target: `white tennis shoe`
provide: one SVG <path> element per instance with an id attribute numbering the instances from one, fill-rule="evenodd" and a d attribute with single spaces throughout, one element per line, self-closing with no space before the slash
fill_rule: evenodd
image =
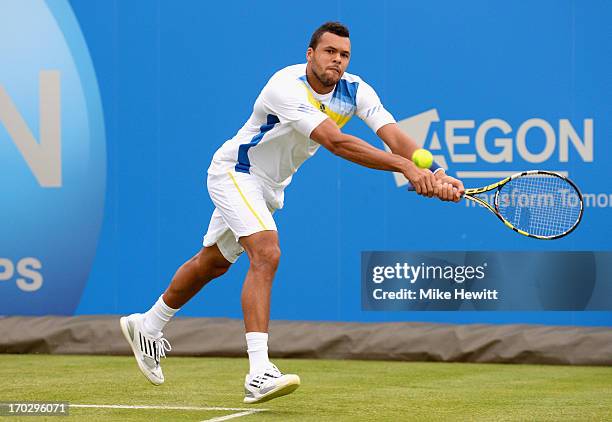
<path id="1" fill-rule="evenodd" d="M 161 385 L 164 381 L 164 376 L 160 364 L 160 357 L 166 357 L 165 352 L 171 350 L 170 343 L 161 334 L 157 337 L 152 337 L 146 334 L 142 330 L 142 325 L 143 315 L 137 313 L 119 319 L 122 332 L 125 338 L 129 343 L 139 368 L 145 377 L 154 385 Z"/>
<path id="2" fill-rule="evenodd" d="M 276 366 L 272 365 L 271 367 L 260 373 L 254 376 L 246 375 L 244 389 L 245 387 L 245 395 L 244 402 L 249 404 L 265 402 L 272 399 L 289 394 L 296 390 L 300 384 L 300 377 L 294 374 L 282 374 Z"/>

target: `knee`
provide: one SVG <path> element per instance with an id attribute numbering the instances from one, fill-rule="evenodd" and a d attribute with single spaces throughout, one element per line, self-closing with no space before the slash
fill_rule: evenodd
<path id="1" fill-rule="evenodd" d="M 273 245 L 269 246 L 261 247 L 254 251 L 250 258 L 252 266 L 257 269 L 276 271 L 280 261 L 281 252 L 278 245 Z"/>
<path id="2" fill-rule="evenodd" d="M 198 273 L 200 279 L 206 282 L 221 276 L 227 272 L 231 265 L 231 263 L 225 260 L 210 259 L 210 257 L 207 257 L 201 252 L 192 258 L 192 262 L 196 267 L 197 275 Z"/>
<path id="3" fill-rule="evenodd" d="M 231 264 L 227 263 L 216 263 L 213 267 L 212 272 L 213 278 L 216 278 L 221 276 L 226 273 L 229 269 Z"/>

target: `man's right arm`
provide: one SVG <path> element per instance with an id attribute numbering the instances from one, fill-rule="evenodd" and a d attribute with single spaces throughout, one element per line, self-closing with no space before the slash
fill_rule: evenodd
<path id="1" fill-rule="evenodd" d="M 434 196 L 438 187 L 438 183 L 431 171 L 417 168 L 411 161 L 401 156 L 378 149 L 357 137 L 343 133 L 332 120 L 327 118 L 310 133 L 310 138 L 324 147 L 334 154 L 348 160 L 369 168 L 398 172 L 402 173 L 411 183 L 418 194 L 430 197 Z"/>

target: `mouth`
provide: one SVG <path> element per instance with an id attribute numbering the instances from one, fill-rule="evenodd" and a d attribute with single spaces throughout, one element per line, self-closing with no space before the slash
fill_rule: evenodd
<path id="1" fill-rule="evenodd" d="M 339 68 L 333 67 L 329 67 L 328 70 L 331 70 L 337 72 L 339 74 L 341 74 L 341 70 Z"/>

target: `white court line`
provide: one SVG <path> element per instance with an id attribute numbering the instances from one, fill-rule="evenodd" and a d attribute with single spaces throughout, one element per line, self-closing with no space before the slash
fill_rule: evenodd
<path id="1" fill-rule="evenodd" d="M 204 420 L 199 422 L 219 422 L 228 420 L 244 416 L 247 416 L 256 413 L 264 411 L 260 409 L 254 409 L 246 411 L 232 414 L 228 415 Z"/>
<path id="2" fill-rule="evenodd" d="M 120 409 L 141 409 L 164 410 L 192 410 L 196 411 L 200 410 L 217 411 L 248 411 L 257 412 L 266 411 L 267 409 L 232 408 L 224 407 L 206 407 L 184 406 L 166 406 L 144 405 L 109 405 L 75 404 L 70 404 L 69 407 L 80 408 L 97 408 Z"/>
<path id="3" fill-rule="evenodd" d="M 133 409 L 156 410 L 178 410 L 201 411 L 238 411 L 238 413 L 233 413 L 228 415 L 205 420 L 200 422 L 219 422 L 250 415 L 260 412 L 268 411 L 265 409 L 251 409 L 239 408 L 217 407 L 206 407 L 184 406 L 169 406 L 135 405 L 103 405 L 81 404 L 70 404 L 69 407 L 78 408 L 95 408 L 118 409 Z"/>

